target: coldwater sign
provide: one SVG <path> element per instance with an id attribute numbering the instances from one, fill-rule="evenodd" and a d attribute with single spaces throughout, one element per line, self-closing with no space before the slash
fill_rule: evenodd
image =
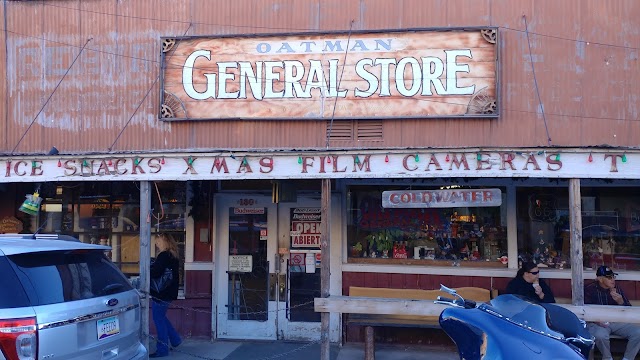
<path id="1" fill-rule="evenodd" d="M 398 32 L 307 34 L 271 35 L 256 37 L 235 36 L 204 38 L 163 39 L 163 94 L 160 117 L 167 120 L 192 119 L 322 119 L 331 117 L 336 103 L 335 118 L 360 118 L 459 117 L 498 116 L 497 89 L 497 29 L 485 28 L 469 30 L 417 30 Z"/>
<path id="2" fill-rule="evenodd" d="M 382 194 L 382 204 L 383 208 L 442 208 L 465 207 L 489 207 L 500 206 L 502 203 L 501 190 L 496 188 L 491 189 L 460 189 L 438 190 L 410 190 L 384 191 Z"/>

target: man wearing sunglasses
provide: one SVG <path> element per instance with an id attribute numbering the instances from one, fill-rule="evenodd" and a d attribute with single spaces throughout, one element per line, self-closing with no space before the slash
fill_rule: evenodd
<path id="1" fill-rule="evenodd" d="M 609 337 L 612 334 L 618 335 L 628 339 L 627 345 L 623 360 L 630 360 L 634 359 L 640 349 L 640 325 L 623 323 L 596 322 L 587 324 L 587 328 L 591 334 L 595 337 L 595 344 L 602 354 L 602 360 L 609 360 L 613 359 L 611 354 Z M 620 287 L 616 285 L 615 280 L 616 274 L 610 267 L 602 265 L 596 270 L 596 281 L 585 286 L 584 296 L 585 304 L 609 305 L 632 306 Z"/>

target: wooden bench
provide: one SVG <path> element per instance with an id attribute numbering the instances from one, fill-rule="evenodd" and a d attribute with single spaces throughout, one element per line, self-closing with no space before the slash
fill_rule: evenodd
<path id="1" fill-rule="evenodd" d="M 375 344 L 374 327 L 402 327 L 435 328 L 439 327 L 439 316 L 415 315 L 372 314 L 364 313 L 350 313 L 346 315 L 345 325 L 365 326 L 365 360 L 371 360 L 375 359 Z M 349 297 L 387 298 L 393 299 L 430 300 L 436 300 L 437 296 L 451 296 L 438 290 L 403 289 L 381 288 L 357 287 L 349 287 Z M 464 287 L 455 289 L 463 298 L 480 302 L 488 302 L 491 298 L 492 292 L 488 289 L 473 287 Z"/>
<path id="2" fill-rule="evenodd" d="M 412 319 L 419 315 L 426 316 L 436 319 L 447 306 L 436 304 L 431 300 L 427 300 L 400 298 L 390 298 L 332 295 L 326 298 L 314 298 L 314 311 L 324 313 L 337 313 L 345 315 L 345 324 L 349 321 L 348 315 L 361 314 L 401 315 Z M 575 306 L 568 304 L 558 304 L 569 310 L 585 321 L 601 321 L 626 322 L 640 324 L 640 306 L 611 306 L 593 305 Z M 398 297 L 405 290 L 395 289 L 389 289 L 396 295 L 390 295 Z M 374 353 L 371 345 L 367 359 L 373 359 Z M 381 326 L 392 326 L 387 323 Z M 428 291 L 437 293 L 440 291 Z"/>

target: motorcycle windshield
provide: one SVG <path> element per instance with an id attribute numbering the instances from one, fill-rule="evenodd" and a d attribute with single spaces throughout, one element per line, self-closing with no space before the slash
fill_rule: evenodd
<path id="1" fill-rule="evenodd" d="M 490 305 L 484 310 L 492 310 L 507 318 L 511 321 L 532 330 L 557 337 L 563 337 L 561 334 L 550 329 L 547 322 L 547 311 L 541 306 L 517 295 L 507 294 L 496 297 L 490 301 Z"/>

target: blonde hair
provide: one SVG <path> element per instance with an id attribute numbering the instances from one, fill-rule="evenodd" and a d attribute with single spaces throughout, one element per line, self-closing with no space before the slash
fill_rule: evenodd
<path id="1" fill-rule="evenodd" d="M 160 233 L 155 236 L 156 241 L 159 241 L 159 246 L 161 251 L 169 251 L 171 255 L 175 258 L 179 259 L 178 247 L 177 243 L 171 234 L 164 233 Z"/>

